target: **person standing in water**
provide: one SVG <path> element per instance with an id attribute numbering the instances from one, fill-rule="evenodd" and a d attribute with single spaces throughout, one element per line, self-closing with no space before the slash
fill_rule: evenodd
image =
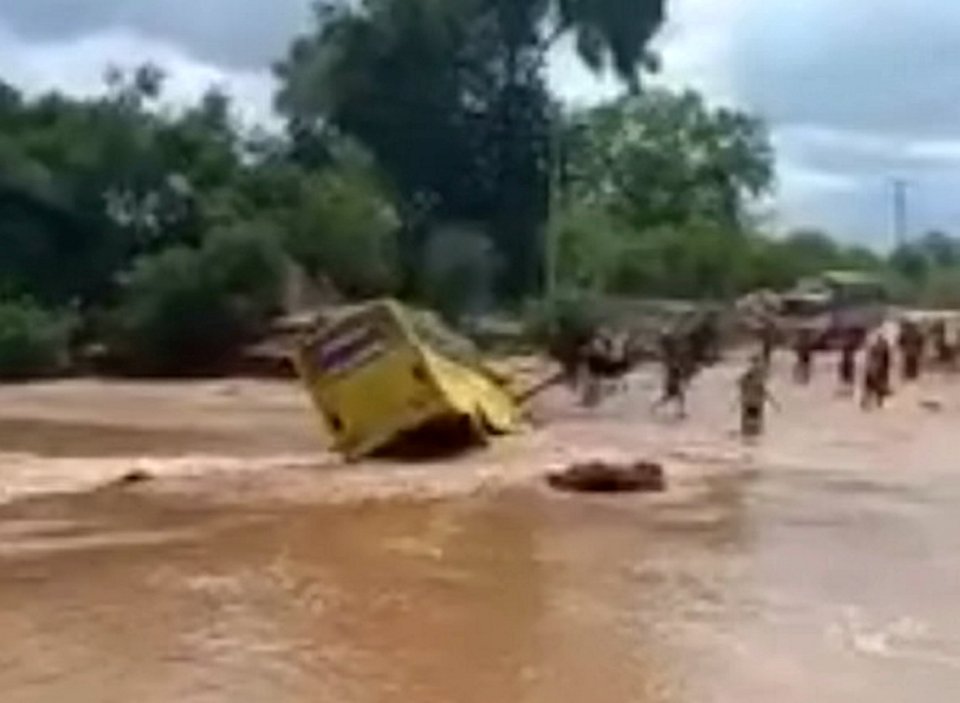
<path id="1" fill-rule="evenodd" d="M 768 319 L 764 321 L 763 325 L 759 331 L 760 353 L 763 363 L 768 370 L 770 368 L 777 341 L 778 333 L 775 325 L 773 321 Z"/>
<path id="2" fill-rule="evenodd" d="M 752 357 L 747 369 L 739 380 L 740 409 L 741 421 L 741 435 L 745 438 L 754 438 L 762 434 L 764 430 L 766 405 L 775 403 L 767 388 L 768 376 L 768 366 L 762 354 Z"/>
<path id="3" fill-rule="evenodd" d="M 911 320 L 904 319 L 900 324 L 898 343 L 902 357 L 902 373 L 904 381 L 914 381 L 919 379 L 925 347 L 924 337 L 918 325 Z"/>
<path id="4" fill-rule="evenodd" d="M 956 335 L 951 335 L 946 320 L 937 320 L 930 331 L 930 341 L 937 364 L 943 369 L 949 371 L 955 371 L 957 358 L 957 344 Z"/>
<path id="5" fill-rule="evenodd" d="M 813 331 L 804 327 L 798 333 L 795 342 L 795 347 L 796 361 L 794 371 L 794 378 L 796 382 L 805 385 L 809 383 L 812 377 L 813 369 L 813 360 L 815 349 L 815 340 Z"/>
<path id="6" fill-rule="evenodd" d="M 891 346 L 883 333 L 878 333 L 867 351 L 866 366 L 863 379 L 863 388 L 861 401 L 863 409 L 882 408 L 887 398 L 891 393 L 891 379 L 892 355 Z"/>
<path id="7" fill-rule="evenodd" d="M 663 366 L 663 383 L 661 396 L 652 407 L 654 411 L 658 410 L 669 403 L 673 403 L 676 409 L 677 417 L 682 418 L 686 417 L 686 391 L 690 376 L 689 374 L 690 364 L 686 347 L 677 336 L 666 332 L 661 338 L 661 359 Z"/>
<path id="8" fill-rule="evenodd" d="M 857 360 L 857 355 L 860 345 L 860 339 L 858 334 L 852 331 L 847 333 L 844 337 L 840 351 L 840 357 L 838 367 L 838 373 L 841 392 L 845 395 L 852 395 L 856 382 Z"/>

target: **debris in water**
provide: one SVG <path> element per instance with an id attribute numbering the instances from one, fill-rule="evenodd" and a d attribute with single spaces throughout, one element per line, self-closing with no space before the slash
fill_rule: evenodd
<path id="1" fill-rule="evenodd" d="M 547 481 L 550 486 L 558 490 L 577 492 L 610 493 L 623 492 L 663 492 L 666 488 L 665 472 L 659 462 L 641 461 L 631 465 L 619 465 L 601 461 L 593 461 L 573 465 L 564 471 L 547 475 Z"/>
<path id="2" fill-rule="evenodd" d="M 938 400 L 928 399 L 921 401 L 920 405 L 924 410 L 935 413 L 939 413 L 943 411 L 944 407 L 942 402 Z"/>
<path id="3" fill-rule="evenodd" d="M 122 475 L 113 482 L 113 485 L 117 487 L 125 487 L 137 485 L 151 481 L 155 477 L 149 472 L 142 469 L 134 469 Z"/>

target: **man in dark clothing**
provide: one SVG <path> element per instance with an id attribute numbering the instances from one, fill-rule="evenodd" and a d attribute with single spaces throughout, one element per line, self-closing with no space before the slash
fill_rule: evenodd
<path id="1" fill-rule="evenodd" d="M 795 344 L 796 362 L 794 372 L 794 377 L 797 382 L 805 385 L 809 383 L 811 379 L 813 370 L 813 360 L 815 349 L 815 339 L 813 331 L 808 329 L 802 329 L 798 332 Z"/>
<path id="2" fill-rule="evenodd" d="M 903 320 L 900 324 L 898 343 L 902 356 L 903 365 L 902 374 L 905 381 L 914 381 L 920 376 L 922 359 L 924 352 L 925 340 L 917 324 L 909 320 Z"/>
<path id="3" fill-rule="evenodd" d="M 761 354 L 752 358 L 746 371 L 739 379 L 740 411 L 741 419 L 741 433 L 744 438 L 751 439 L 756 438 L 764 432 L 765 424 L 765 412 L 767 404 L 775 402 L 767 388 L 769 368 Z"/>
<path id="4" fill-rule="evenodd" d="M 879 334 L 868 349 L 863 384 L 862 406 L 864 409 L 881 408 L 891 393 L 891 378 L 892 356 L 891 346 L 883 334 Z"/>
<path id="5" fill-rule="evenodd" d="M 945 370 L 955 370 L 957 357 L 957 348 L 955 340 L 951 340 L 948 332 L 947 323 L 943 320 L 939 320 L 934 324 L 930 334 L 933 349 L 937 363 Z"/>
<path id="6" fill-rule="evenodd" d="M 770 320 L 765 320 L 759 332 L 760 352 L 763 363 L 769 368 L 771 364 L 773 355 L 777 341 L 778 333 L 775 324 Z"/>
<path id="7" fill-rule="evenodd" d="M 846 394 L 852 394 L 856 380 L 856 359 L 860 344 L 859 334 L 851 333 L 847 333 L 844 337 L 840 351 L 840 358 L 838 368 L 838 372 L 841 390 Z"/>
<path id="8" fill-rule="evenodd" d="M 671 402 L 675 405 L 678 417 L 686 417 L 686 393 L 691 375 L 691 364 L 687 347 L 676 335 L 665 333 L 661 338 L 660 345 L 661 361 L 663 365 L 663 383 L 661 396 L 654 405 L 652 409 L 657 410 Z"/>
<path id="9" fill-rule="evenodd" d="M 720 334 L 718 317 L 716 313 L 711 311 L 703 314 L 698 320 L 688 335 L 688 342 L 691 362 L 698 366 L 704 366 L 715 363 L 720 357 Z"/>

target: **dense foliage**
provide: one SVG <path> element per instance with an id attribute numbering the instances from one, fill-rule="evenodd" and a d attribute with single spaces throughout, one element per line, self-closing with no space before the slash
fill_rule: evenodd
<path id="1" fill-rule="evenodd" d="M 517 298 L 537 288 L 543 276 L 542 233 L 548 211 L 553 132 L 560 127 L 546 81 L 547 59 L 557 40 L 572 37 L 585 64 L 599 71 L 611 67 L 632 89 L 639 85 L 640 69 L 651 61 L 646 45 L 663 20 L 664 0 L 362 0 L 358 2 L 321 2 L 317 7 L 315 31 L 298 39 L 277 71 L 282 84 L 277 103 L 298 135 L 316 138 L 334 128 L 357 139 L 369 148 L 396 190 L 404 218 L 405 248 L 418 255 L 426 246 L 435 225 L 456 221 L 482 227 L 501 255 L 503 263 L 497 286 L 500 293 Z"/>
<path id="2" fill-rule="evenodd" d="M 52 374 L 65 370 L 68 362 L 69 340 L 72 329 L 72 320 L 69 314 L 45 310 L 28 299 L 0 301 L 0 379 L 22 379 Z"/>
<path id="3" fill-rule="evenodd" d="M 108 333 L 114 351 L 125 369 L 150 374 L 173 374 L 206 372 L 219 369 L 237 345 L 263 331 L 270 316 L 275 313 L 283 278 L 283 260 L 277 236 L 266 228 L 247 225 L 213 231 L 199 249 L 177 245 L 138 259 L 123 284 L 121 301 L 114 311 Z"/>
<path id="4" fill-rule="evenodd" d="M 58 370 L 72 351 L 103 346 L 128 369 L 149 373 L 180 373 L 217 368 L 240 346 L 261 334 L 280 307 L 286 272 L 294 267 L 337 298 L 399 295 L 425 302 L 456 323 L 471 314 L 541 296 L 546 283 L 561 291 L 682 298 L 729 298 L 756 288 L 784 288 L 823 269 L 848 268 L 884 271 L 902 296 L 936 305 L 960 305 L 960 241 L 935 232 L 884 257 L 865 248 L 842 246 L 820 231 L 767 235 L 757 214 L 774 188 L 774 155 L 764 123 L 752 115 L 712 106 L 696 93 L 647 88 L 642 78 L 657 66 L 648 44 L 663 21 L 664 0 L 329 0 L 318 3 L 313 27 L 295 41 L 277 66 L 280 133 L 238 125 L 229 96 L 213 88 L 193 106 L 167 104 L 161 66 L 109 71 L 101 95 L 89 98 L 25 94 L 0 82 L 0 302 L 0 375 L 34 375 Z M 558 41 L 574 47 L 586 67 L 620 77 L 623 95 L 591 108 L 568 110 L 552 96 L 545 72 Z"/>

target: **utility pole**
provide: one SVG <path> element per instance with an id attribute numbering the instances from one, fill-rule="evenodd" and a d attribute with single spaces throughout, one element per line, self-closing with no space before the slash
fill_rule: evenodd
<path id="1" fill-rule="evenodd" d="M 893 223 L 895 242 L 895 246 L 899 248 L 906 243 L 909 231 L 908 226 L 908 191 L 910 184 L 906 179 L 899 178 L 893 180 L 892 185 L 893 209 Z"/>

